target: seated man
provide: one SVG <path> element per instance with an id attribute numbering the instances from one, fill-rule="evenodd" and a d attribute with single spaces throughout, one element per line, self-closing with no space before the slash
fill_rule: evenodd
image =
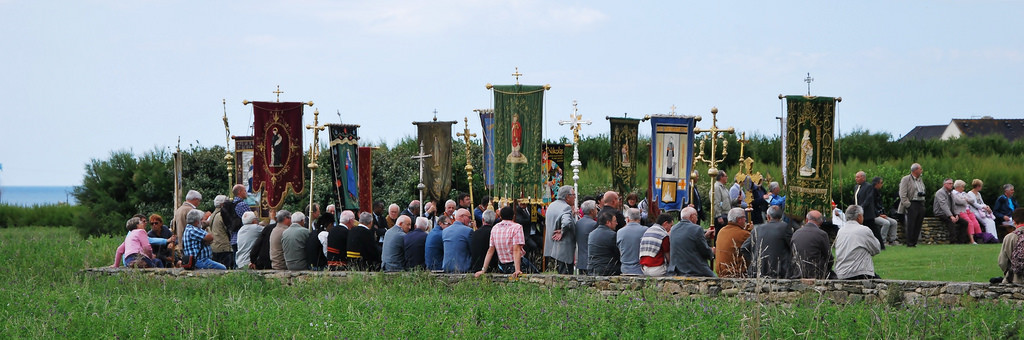
<path id="1" fill-rule="evenodd" d="M 466 209 L 458 209 L 454 214 L 455 221 L 452 225 L 445 229 L 442 236 L 442 240 L 444 251 L 442 263 L 442 269 L 448 273 L 466 273 L 470 271 L 471 266 L 470 243 L 472 230 L 469 226 L 472 222 L 471 213 Z"/>
<path id="2" fill-rule="evenodd" d="M 495 211 L 491 210 L 486 210 L 481 213 L 480 227 L 472 233 L 471 240 L 471 271 L 476 272 L 482 269 L 484 265 L 483 261 L 485 259 L 490 242 L 490 237 L 496 217 Z M 492 268 L 497 266 L 497 258 L 494 258 L 487 266 Z"/>
<path id="3" fill-rule="evenodd" d="M 619 275 L 621 272 L 621 266 L 619 250 L 616 244 L 616 235 L 615 230 L 618 224 L 616 215 L 616 211 L 613 209 L 603 211 L 598 214 L 597 227 L 589 236 L 588 245 L 590 275 L 603 276 Z"/>
<path id="4" fill-rule="evenodd" d="M 621 255 L 621 270 L 622 274 L 633 275 L 643 275 L 640 263 L 640 248 L 641 240 L 648 228 L 640 224 L 641 216 L 639 209 L 635 208 L 628 208 L 625 215 L 627 222 L 625 226 L 616 232 L 616 244 Z"/>
<path id="5" fill-rule="evenodd" d="M 713 236 L 714 229 L 703 230 L 697 223 L 699 215 L 694 207 L 686 207 L 680 213 L 681 221 L 673 226 L 669 235 L 671 245 L 670 252 L 669 271 L 674 275 L 693 277 L 714 277 L 715 275 L 708 263 L 713 257 L 713 250 L 707 243 Z"/>
<path id="6" fill-rule="evenodd" d="M 668 264 L 670 257 L 671 244 L 669 235 L 673 225 L 673 219 L 671 214 L 664 213 L 658 216 L 655 224 L 646 229 L 640 241 L 639 248 L 639 261 L 643 274 L 647 276 L 665 276 L 668 269 Z"/>
<path id="7" fill-rule="evenodd" d="M 419 269 L 425 269 L 425 247 L 427 236 L 427 231 L 431 226 L 430 220 L 424 217 L 416 217 L 415 229 L 409 231 L 405 236 L 403 241 L 405 261 L 405 267 L 410 270 Z"/>
<path id="8" fill-rule="evenodd" d="M 784 214 L 781 206 L 771 205 L 767 211 L 769 222 L 755 227 L 750 236 L 742 247 L 743 251 L 750 254 L 750 265 L 748 269 L 748 276 L 758 278 L 788 278 L 790 274 L 790 268 L 792 264 L 791 239 L 794 231 L 782 219 Z"/>
<path id="9" fill-rule="evenodd" d="M 524 251 L 525 237 L 521 225 L 513 221 L 514 213 L 514 209 L 510 206 L 505 206 L 500 210 L 500 214 L 502 221 L 495 225 L 491 230 L 488 249 L 482 263 L 490 263 L 496 252 L 499 263 L 497 267 L 502 273 L 511 274 L 511 278 L 517 278 L 522 272 L 522 264 Z M 489 268 L 485 266 L 473 275 L 478 277 L 486 272 Z"/>
<path id="10" fill-rule="evenodd" d="M 1014 263 L 1015 261 L 1012 257 L 1014 252 L 1020 247 L 1024 247 L 1020 242 L 1024 241 L 1024 208 L 1018 208 L 1013 211 L 1012 217 L 1014 221 L 1018 221 L 1014 231 L 1009 233 L 1004 237 L 1003 242 L 998 258 L 998 264 L 1004 275 L 1002 283 L 1009 283 L 1024 284 L 1024 264 L 1020 263 Z"/>
<path id="11" fill-rule="evenodd" d="M 305 227 L 307 223 L 305 214 L 298 212 L 294 212 L 291 217 L 292 225 L 283 232 L 281 241 L 283 254 L 285 259 L 287 269 L 292 271 L 305 270 L 309 270 L 309 262 L 307 258 L 306 247 L 306 242 L 311 231 Z"/>
<path id="12" fill-rule="evenodd" d="M 746 215 L 744 209 L 736 207 L 729 210 L 728 215 L 728 224 L 718 232 L 716 243 L 716 247 L 714 263 L 715 269 L 719 276 L 725 278 L 740 278 L 745 277 L 747 269 L 746 258 L 742 256 L 740 247 L 750 236 L 750 232 L 746 230 L 747 224 Z"/>
<path id="13" fill-rule="evenodd" d="M 405 262 L 404 245 L 405 236 L 412 226 L 411 219 L 405 215 L 399 217 L 395 224 L 398 228 L 393 227 L 387 230 L 384 236 L 382 255 L 383 271 L 388 272 L 404 271 L 405 267 Z"/>
<path id="14" fill-rule="evenodd" d="M 790 274 L 790 278 L 825 279 L 834 278 L 831 268 L 833 267 L 833 258 L 829 236 L 820 226 L 825 221 L 820 211 L 812 210 L 805 215 L 805 224 L 794 232 L 791 239 L 794 262 L 793 270 Z"/>
<path id="15" fill-rule="evenodd" d="M 369 228 L 373 221 L 372 213 L 366 212 L 359 213 L 358 225 L 352 228 L 349 232 L 347 243 L 347 253 L 349 269 L 353 270 L 376 271 L 380 270 L 381 260 L 381 252 L 380 245 L 377 241 L 375 234 Z"/>
<path id="16" fill-rule="evenodd" d="M 954 210 L 953 185 L 953 180 L 950 178 L 946 178 L 943 183 L 943 187 L 937 190 L 934 195 L 933 208 L 933 213 L 935 217 L 939 218 L 947 230 L 950 243 L 958 244 L 963 243 L 968 243 L 968 237 L 967 233 L 968 225 L 967 221 L 959 218 L 958 213 Z M 848 219 L 853 219 L 848 216 Z"/>
<path id="17" fill-rule="evenodd" d="M 210 245 L 213 240 L 213 235 L 202 229 L 198 226 L 203 218 L 204 212 L 198 209 L 188 210 L 185 220 L 187 224 L 183 233 L 183 253 L 187 256 L 193 256 L 195 259 L 195 269 L 210 269 L 227 270 L 224 265 L 212 260 L 212 251 Z"/>
<path id="18" fill-rule="evenodd" d="M 1014 193 L 1014 186 L 1010 184 L 1006 184 L 1003 186 L 1004 194 L 998 197 L 992 209 L 996 220 L 995 222 L 1000 225 L 1008 225 L 1012 226 L 1021 221 L 1015 221 L 1012 215 L 1015 210 L 1020 207 L 1013 197 Z"/>
<path id="19" fill-rule="evenodd" d="M 862 224 L 864 218 L 863 207 L 852 205 L 846 210 L 847 221 L 839 231 L 835 243 L 835 250 L 836 256 L 835 271 L 839 279 L 846 280 L 852 280 L 875 279 L 879 278 L 874 271 L 872 256 L 879 254 L 881 250 L 879 242 L 871 230 Z"/>

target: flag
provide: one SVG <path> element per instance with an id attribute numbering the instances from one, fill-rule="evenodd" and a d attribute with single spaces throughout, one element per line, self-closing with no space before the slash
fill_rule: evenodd
<path id="1" fill-rule="evenodd" d="M 545 144 L 541 154 L 542 177 L 544 177 L 544 191 L 541 198 L 544 203 L 549 203 L 557 198 L 557 189 L 563 185 L 566 171 L 565 152 L 567 145 L 563 144 Z"/>
<path id="2" fill-rule="evenodd" d="M 303 193 L 306 166 L 303 159 L 302 129 L 303 103 L 299 102 L 252 102 L 254 115 L 254 131 L 253 186 L 255 191 L 261 191 L 265 194 L 262 198 L 270 209 L 276 209 L 280 207 L 289 191 L 296 194 Z"/>
<path id="3" fill-rule="evenodd" d="M 342 124 L 327 124 L 329 131 L 332 171 L 333 186 L 335 193 L 335 199 L 339 210 L 355 210 L 359 209 L 360 190 L 358 182 L 360 174 L 358 170 L 360 162 L 358 151 L 358 125 Z"/>
<path id="4" fill-rule="evenodd" d="M 235 184 L 241 184 L 245 187 L 247 194 L 245 201 L 253 211 L 257 212 L 258 216 L 265 216 L 265 211 L 261 207 L 260 203 L 261 201 L 259 192 L 253 190 L 253 180 L 254 168 L 253 164 L 254 152 L 254 140 L 253 136 L 231 136 L 235 141 Z"/>
<path id="5" fill-rule="evenodd" d="M 787 106 L 785 149 L 786 158 L 784 162 L 787 181 L 787 191 L 786 214 L 793 216 L 803 216 L 808 210 L 816 210 L 824 212 L 831 211 L 830 199 L 831 195 L 835 108 L 836 98 L 828 97 L 809 97 L 797 95 L 785 97 Z"/>
<path id="6" fill-rule="evenodd" d="M 448 198 L 452 183 L 452 169 L 451 165 L 452 153 L 452 138 L 451 128 L 455 121 L 434 121 L 430 122 L 412 122 L 418 129 L 418 144 L 423 146 L 423 152 L 431 156 L 422 160 L 422 182 L 425 186 L 424 192 L 425 198 L 431 201 L 442 202 Z"/>
<path id="7" fill-rule="evenodd" d="M 612 180 L 613 187 L 619 192 L 625 194 L 632 192 L 634 188 L 637 167 L 636 152 L 638 145 L 638 131 L 639 119 L 606 117 L 610 123 L 610 149 Z"/>
<path id="8" fill-rule="evenodd" d="M 360 211 L 372 211 L 372 202 L 373 198 L 372 191 L 372 152 L 373 148 L 369 147 L 358 147 L 359 153 L 358 162 L 360 165 L 358 173 L 358 177 L 359 206 Z"/>
<path id="9" fill-rule="evenodd" d="M 489 189 L 493 189 L 495 182 L 495 164 L 493 138 L 494 138 L 494 110 L 478 110 L 482 127 L 483 151 L 484 167 L 483 172 L 485 188 Z"/>
<path id="10" fill-rule="evenodd" d="M 495 123 L 494 136 L 495 178 L 495 197 L 507 199 L 530 198 L 538 202 L 543 194 L 543 183 L 541 157 L 543 118 L 543 97 L 546 86 L 518 85 L 493 86 L 494 104 L 494 117 Z"/>
<path id="11" fill-rule="evenodd" d="M 652 133 L 650 175 L 649 189 L 655 206 L 660 210 L 671 211 L 677 211 L 688 205 L 690 201 L 688 188 L 691 184 L 689 180 L 689 175 L 693 167 L 693 147 L 695 120 L 693 116 L 655 115 L 651 119 Z"/>

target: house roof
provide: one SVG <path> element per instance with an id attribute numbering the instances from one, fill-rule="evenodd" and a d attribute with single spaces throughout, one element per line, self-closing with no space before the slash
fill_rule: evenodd
<path id="1" fill-rule="evenodd" d="M 899 141 L 916 140 L 923 140 L 938 139 L 942 136 L 948 125 L 926 125 L 924 126 L 917 126 L 901 138 Z"/>
<path id="2" fill-rule="evenodd" d="M 980 119 L 953 119 L 951 124 L 954 124 L 961 132 L 964 136 L 975 137 L 990 135 L 994 134 L 1003 136 L 1009 141 L 1013 141 L 1024 138 L 1024 119 L 995 119 L 987 117 Z"/>

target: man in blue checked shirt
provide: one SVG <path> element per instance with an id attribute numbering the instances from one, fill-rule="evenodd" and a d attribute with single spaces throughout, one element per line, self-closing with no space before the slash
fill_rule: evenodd
<path id="1" fill-rule="evenodd" d="M 222 264 L 216 262 L 211 259 L 212 252 L 210 244 L 213 240 L 213 235 L 202 229 L 196 226 L 202 218 L 204 213 L 198 209 L 194 209 L 189 211 L 185 219 L 187 224 L 183 234 L 183 238 L 184 254 L 188 256 L 195 256 L 195 269 L 215 269 L 224 270 L 227 268 Z"/>

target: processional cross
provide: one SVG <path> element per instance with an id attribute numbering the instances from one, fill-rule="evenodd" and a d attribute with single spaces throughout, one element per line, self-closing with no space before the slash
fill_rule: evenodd
<path id="1" fill-rule="evenodd" d="M 314 136 L 310 151 L 310 162 L 307 167 L 310 169 L 310 195 L 308 216 L 312 216 L 313 212 L 313 187 L 315 179 L 315 171 L 318 167 L 317 163 L 319 154 L 319 141 L 318 136 L 319 132 L 325 129 L 327 125 L 319 125 L 318 118 L 319 113 L 317 108 L 314 112 L 314 121 L 312 125 L 306 125 L 306 129 L 312 130 Z M 306 223 L 311 229 L 312 227 L 312 223 Z"/>
<path id="2" fill-rule="evenodd" d="M 804 80 L 808 85 L 808 94 L 806 95 L 810 96 L 811 95 L 810 88 L 810 83 L 814 81 L 814 78 L 810 77 L 810 75 L 808 71 L 807 76 Z"/>
<path id="3" fill-rule="evenodd" d="M 709 164 L 708 175 L 715 179 L 719 172 L 717 165 L 727 156 L 727 140 L 718 134 L 723 133 L 735 133 L 734 128 L 720 129 L 717 125 L 717 115 L 718 111 L 717 107 L 713 107 L 711 111 L 713 118 L 711 129 L 703 129 L 697 128 L 693 129 L 693 133 L 709 133 L 702 136 L 699 154 L 693 160 L 703 162 Z M 711 143 L 711 152 L 710 159 L 705 159 L 704 145 L 709 139 Z M 717 159 L 715 154 L 717 145 L 719 139 L 722 139 L 722 155 L 721 159 Z M 710 202 L 713 213 L 721 214 L 721 212 L 714 211 L 714 195 L 710 195 Z M 713 219 L 718 216 L 712 216 Z"/>
<path id="4" fill-rule="evenodd" d="M 420 210 L 420 217 L 425 216 L 424 211 L 424 206 L 422 202 L 423 198 L 423 191 L 426 187 L 423 181 L 423 165 L 426 158 L 431 158 L 433 154 L 424 154 L 424 144 L 421 140 L 420 146 L 420 150 L 418 154 L 410 158 L 413 159 L 418 160 L 419 164 L 419 182 L 417 188 L 420 194 L 419 199 L 421 203 Z"/>
<path id="5" fill-rule="evenodd" d="M 285 93 L 282 91 L 280 91 L 280 87 L 281 86 L 277 85 L 277 89 L 271 93 L 275 93 L 276 95 L 276 101 L 279 102 L 280 102 L 279 98 L 281 93 Z"/>
<path id="6" fill-rule="evenodd" d="M 466 164 L 465 169 L 467 174 L 467 178 L 469 189 L 469 194 L 471 202 L 475 202 L 473 195 L 473 176 L 472 176 L 474 168 L 471 164 L 470 150 L 470 138 L 478 136 L 474 133 L 470 133 L 468 126 L 468 117 L 464 117 L 464 123 L 465 125 L 464 132 L 457 132 L 455 136 L 463 137 L 465 142 L 466 158 Z"/>
<path id="7" fill-rule="evenodd" d="M 571 131 L 573 131 L 573 160 L 570 164 L 573 168 L 574 192 L 578 193 L 579 168 L 582 164 L 579 160 L 578 146 L 579 138 L 579 133 L 582 127 L 582 124 L 590 125 L 593 123 L 589 120 L 582 120 L 582 115 L 578 114 L 577 100 L 573 100 L 573 113 L 570 114 L 570 120 L 560 120 L 558 125 L 571 125 Z M 574 208 L 579 209 L 579 200 L 574 200 Z"/>
<path id="8" fill-rule="evenodd" d="M 519 81 L 519 77 L 524 75 L 518 72 L 518 67 L 515 67 L 515 72 L 511 75 L 514 76 L 516 79 L 516 85 L 520 85 Z"/>

